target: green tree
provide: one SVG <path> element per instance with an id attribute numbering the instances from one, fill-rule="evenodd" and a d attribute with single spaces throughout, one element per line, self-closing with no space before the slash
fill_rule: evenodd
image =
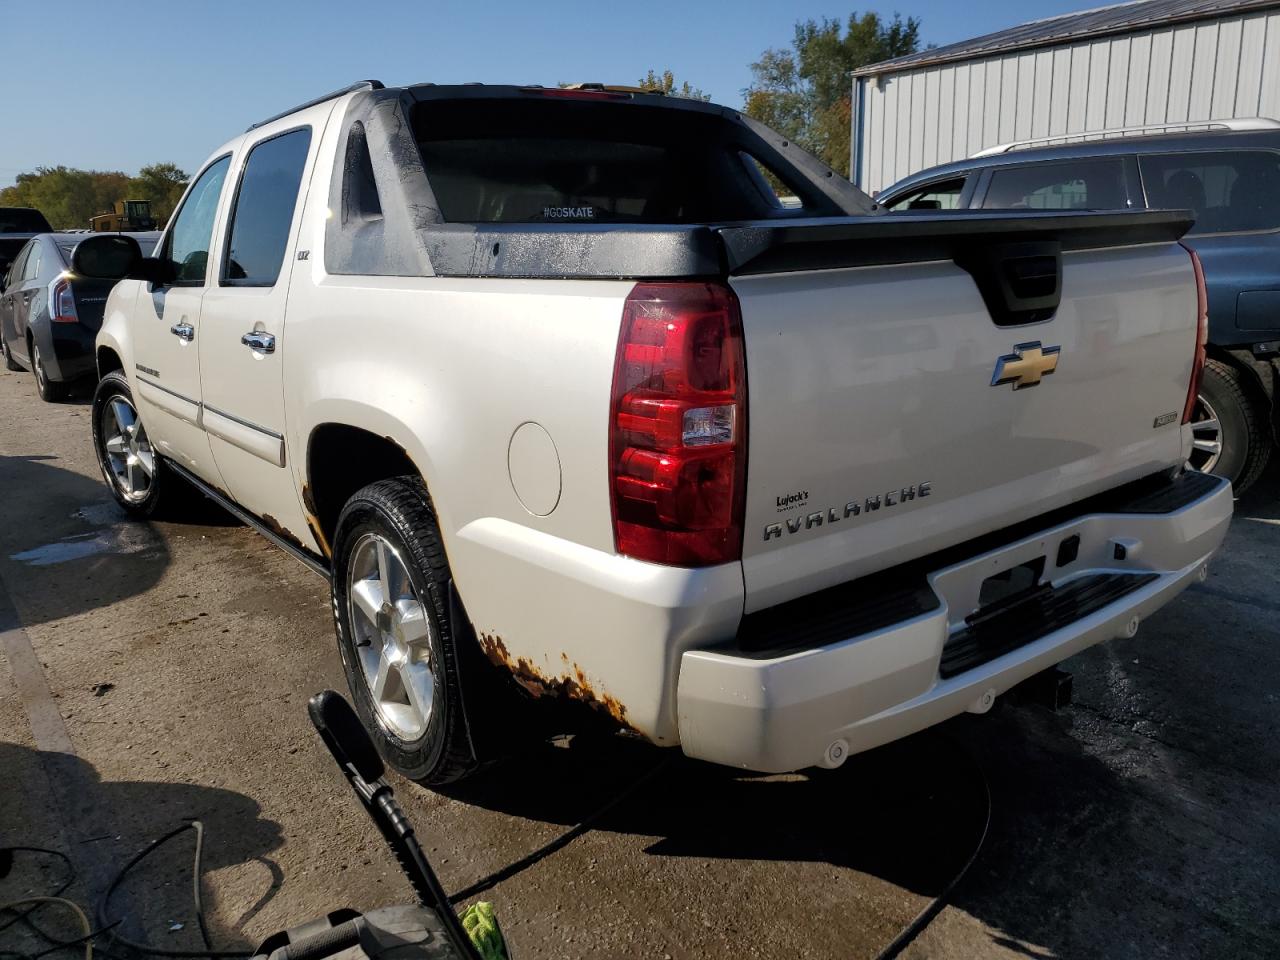
<path id="1" fill-rule="evenodd" d="M 14 185 L 0 192 L 0 204 L 35 207 L 43 213 L 55 229 L 88 228 L 90 217 L 109 208 L 116 199 L 122 199 L 130 178 L 120 171 L 88 171 L 58 166 L 37 168 L 35 172 L 19 174 Z"/>
<path id="2" fill-rule="evenodd" d="M 920 20 L 912 16 L 904 20 L 897 14 L 888 22 L 875 12 L 849 15 L 846 25 L 828 18 L 798 22 L 790 49 L 770 48 L 751 67 L 754 82 L 745 91 L 745 113 L 767 124 L 822 159 L 828 165 L 847 176 L 849 171 L 852 71 L 866 65 L 918 51 Z"/>
<path id="3" fill-rule="evenodd" d="M 650 68 L 646 77 L 640 79 L 638 85 L 647 91 L 659 92 L 666 95 L 704 101 L 710 101 L 710 96 L 698 88 L 691 86 L 686 80 L 677 86 L 672 71 L 664 70 L 660 75 Z"/>
<path id="4" fill-rule="evenodd" d="M 129 196 L 118 199 L 142 199 L 151 201 L 152 215 L 160 226 L 167 222 L 187 186 L 189 175 L 172 163 L 157 163 L 142 167 L 137 176 L 130 180 L 128 186 Z"/>
<path id="5" fill-rule="evenodd" d="M 119 171 L 81 170 L 64 166 L 38 168 L 33 172 L 18 174 L 14 185 L 0 190 L 0 205 L 33 207 L 41 211 L 55 229 L 88 228 L 91 216 L 112 211 L 116 201 L 128 199 L 146 199 L 152 201 L 153 214 L 161 225 L 167 220 L 185 188 L 188 176 L 174 164 L 161 163 L 144 167 L 135 178 Z"/>

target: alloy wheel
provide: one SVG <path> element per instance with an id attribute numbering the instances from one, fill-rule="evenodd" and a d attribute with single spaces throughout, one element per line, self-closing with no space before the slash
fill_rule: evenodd
<path id="1" fill-rule="evenodd" d="M 155 472 L 155 456 L 144 428 L 135 408 L 124 396 L 116 395 L 102 408 L 100 426 L 105 458 L 119 490 L 125 499 L 131 502 L 140 502 L 146 498 L 151 489 Z"/>
<path id="2" fill-rule="evenodd" d="M 1192 415 L 1193 449 L 1186 465 L 1192 469 L 1207 473 L 1212 473 L 1221 459 L 1223 447 L 1221 422 L 1216 411 L 1203 394 L 1198 394 Z"/>
<path id="3" fill-rule="evenodd" d="M 367 533 L 358 540 L 351 552 L 347 572 L 347 603 L 354 641 L 369 693 L 382 722 L 399 738 L 410 743 L 424 736 L 431 718 L 436 681 L 433 648 L 434 630 L 426 609 L 412 583 L 409 572 L 394 545 L 377 533 Z"/>
<path id="4" fill-rule="evenodd" d="M 38 389 L 42 395 L 47 391 L 47 377 L 43 368 L 38 347 L 32 344 L 31 352 L 32 369 L 37 382 Z"/>

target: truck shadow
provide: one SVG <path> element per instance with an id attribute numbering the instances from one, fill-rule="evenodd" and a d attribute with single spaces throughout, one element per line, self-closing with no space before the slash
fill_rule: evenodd
<path id="1" fill-rule="evenodd" d="M 1226 709 L 1219 719 L 1222 742 L 1166 746 L 1158 729 L 1090 703 L 1056 713 L 1031 705 L 1000 704 L 988 717 L 962 717 L 900 742 L 853 757 L 837 770 L 764 777 L 698 763 L 633 742 L 588 738 L 507 763 L 475 781 L 446 790 L 455 799 L 524 818 L 641 838 L 641 858 L 679 858 L 734 891 L 722 909 L 733 914 L 778 915 L 780 923 L 812 923 L 847 934 L 845 943 L 874 946 L 877 931 L 907 924 L 928 899 L 940 895 L 964 865 L 982 836 L 991 796 L 989 833 L 975 864 L 949 898 L 951 924 L 968 915 L 970 943 L 992 942 L 1023 956 L 1143 957 L 1180 943 L 1188 956 L 1273 956 L 1280 945 L 1280 927 L 1256 928 L 1280 892 L 1280 813 L 1265 801 L 1280 766 L 1280 748 L 1245 738 L 1232 750 L 1226 744 L 1249 720 Z M 1153 680 L 1137 666 L 1172 638 L 1152 627 L 1146 647 L 1096 648 L 1081 671 L 1114 674 L 1120 657 L 1130 684 L 1176 700 L 1183 684 L 1204 682 L 1191 676 Z M 813 916 L 789 918 L 790 883 L 813 877 Z M 566 862 L 558 868 L 538 866 L 540 884 L 587 870 L 570 846 L 553 854 Z M 937 952 L 945 952 L 947 928 L 940 920 L 928 933 Z M 483 891 L 484 881 L 459 892 L 460 899 Z M 593 852 L 617 850 L 619 844 L 589 844 Z M 828 864 L 835 872 L 802 869 L 812 863 Z M 637 786 L 636 769 L 654 771 Z M 1242 870 L 1244 851 L 1259 860 Z M 739 875 L 752 878 L 745 897 Z M 1199 709 L 1186 723 L 1201 723 Z"/>
<path id="2" fill-rule="evenodd" d="M 0 771 L 4 771 L 5 787 L 0 794 L 0 825 L 5 844 L 47 848 L 67 853 L 76 872 L 67 894 L 91 913 L 114 877 L 136 853 L 171 830 L 195 818 L 204 824 L 203 874 L 239 865 L 251 865 L 246 877 L 258 877 L 262 895 L 234 924 L 235 930 L 218 920 L 217 897 L 212 884 L 204 883 L 204 907 L 216 948 L 248 951 L 252 946 L 237 930 L 263 908 L 283 882 L 282 871 L 268 855 L 284 842 L 279 824 L 263 817 L 258 802 L 233 790 L 184 783 L 103 780 L 94 766 L 75 755 L 41 751 L 10 742 L 0 742 Z M 131 869 L 112 894 L 107 912 L 125 936 L 169 950 L 202 950 L 191 895 L 193 836 L 189 834 L 170 841 Z M 0 878 L 0 901 L 53 892 L 67 875 L 64 865 L 52 857 L 28 853 L 15 855 L 9 873 Z"/>
<path id="3" fill-rule="evenodd" d="M 90 478 L 58 465 L 58 458 L 50 456 L 0 456 L 0 488 L 4 489 L 6 523 L 0 526 L 0 578 L 16 596 L 20 594 L 22 621 L 31 626 L 81 614 L 142 594 L 156 584 L 171 561 L 165 540 L 150 523 L 134 520 L 115 504 L 100 478 Z M 237 525 L 238 521 L 193 491 L 188 522 L 193 528 Z"/>

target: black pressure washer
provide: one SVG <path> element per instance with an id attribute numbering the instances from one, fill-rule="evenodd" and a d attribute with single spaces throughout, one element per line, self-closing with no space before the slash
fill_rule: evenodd
<path id="1" fill-rule="evenodd" d="M 338 911 L 268 937 L 255 952 L 255 960 L 357 960 L 394 957 L 400 960 L 492 960 L 510 956 L 491 911 L 481 920 L 486 928 L 475 935 L 480 948 L 458 917 L 384 777 L 384 764 L 350 704 L 336 691 L 327 690 L 312 697 L 308 705 L 309 717 L 369 816 L 373 820 L 418 897 L 418 904 L 386 907 L 363 914 L 353 910 Z"/>

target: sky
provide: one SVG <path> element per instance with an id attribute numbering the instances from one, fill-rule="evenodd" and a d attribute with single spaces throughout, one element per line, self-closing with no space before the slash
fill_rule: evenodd
<path id="1" fill-rule="evenodd" d="M 728 106 L 739 106 L 751 78 L 749 66 L 766 48 L 789 46 L 797 20 L 826 17 L 844 19 L 855 9 L 920 17 L 923 42 L 942 45 L 1031 20 L 1098 5 L 1090 0 L 895 0 L 887 5 L 843 6 L 833 0 L 629 3 L 491 0 L 456 2 L 381 0 L 218 0 L 211 2 L 132 0 L 62 0 L 52 7 L 20 0 L 0 0 L 4 29 L 0 47 L 7 94 L 0 109 L 0 185 L 10 185 L 19 172 L 57 165 L 134 173 L 145 164 L 169 160 L 191 174 L 216 147 L 258 120 L 358 80 L 370 78 L 392 85 L 420 82 L 542 83 L 593 81 L 634 84 L 650 69 L 669 70 Z"/>

